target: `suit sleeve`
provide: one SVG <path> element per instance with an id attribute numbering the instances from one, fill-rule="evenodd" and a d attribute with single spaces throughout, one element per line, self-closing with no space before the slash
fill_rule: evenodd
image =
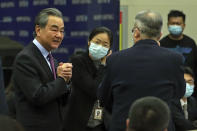
<path id="1" fill-rule="evenodd" d="M 0 84 L 0 114 L 4 114 L 4 115 L 8 114 L 8 107 L 6 101 L 4 90 L 4 88 L 0 82 L 1 86 Z"/>
<path id="2" fill-rule="evenodd" d="M 175 84 L 174 91 L 174 98 L 179 100 L 180 99 L 184 96 L 185 92 L 185 83 L 184 76 L 184 72 L 183 67 L 184 69 L 183 60 L 183 56 L 178 54 L 177 54 L 173 61 L 174 62 L 173 66 L 174 64 L 174 69 L 173 69 L 175 77 L 174 75 L 174 79 Z"/>
<path id="3" fill-rule="evenodd" d="M 36 59 L 26 55 L 21 55 L 16 58 L 13 74 L 13 77 L 14 85 L 16 88 L 16 92 L 17 92 L 19 96 L 21 92 L 26 97 L 28 101 L 35 105 L 39 106 L 43 106 L 43 104 L 46 104 L 54 100 L 60 96 L 68 92 L 67 84 L 66 83 L 63 79 L 64 78 L 57 77 L 57 79 L 55 80 L 51 80 L 51 82 L 48 75 L 44 72 L 43 71 L 39 64 L 36 65 L 36 63 L 39 63 L 35 60 Z"/>
<path id="4" fill-rule="evenodd" d="M 101 105 L 105 107 L 105 109 L 111 113 L 112 111 L 112 104 L 113 100 L 112 95 L 111 89 L 112 90 L 110 79 L 110 71 L 111 67 L 110 66 L 111 56 L 109 57 L 108 58 L 106 62 L 106 73 L 103 79 L 103 80 L 100 85 L 97 92 L 98 99 L 101 101 Z"/>

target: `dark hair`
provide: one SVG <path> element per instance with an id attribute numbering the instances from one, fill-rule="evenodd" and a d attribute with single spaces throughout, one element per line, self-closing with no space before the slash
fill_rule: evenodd
<path id="1" fill-rule="evenodd" d="M 90 34 L 88 38 L 88 41 L 91 41 L 95 35 L 96 36 L 98 34 L 103 33 L 107 33 L 108 36 L 110 41 L 110 48 L 113 42 L 113 35 L 111 30 L 106 27 L 97 27 L 93 29 Z"/>
<path id="2" fill-rule="evenodd" d="M 171 10 L 168 15 L 168 22 L 170 18 L 173 17 L 182 17 L 183 19 L 184 24 L 185 22 L 185 17 L 186 17 L 184 13 L 182 11 L 176 10 Z"/>
<path id="3" fill-rule="evenodd" d="M 48 8 L 41 10 L 37 16 L 36 15 L 35 21 L 35 25 L 38 25 L 43 28 L 45 27 L 48 21 L 48 17 L 51 16 L 55 16 L 59 17 L 63 19 L 62 13 L 57 9 L 55 8 Z"/>
<path id="4" fill-rule="evenodd" d="M 63 19 L 63 15 L 62 15 L 61 11 L 57 10 L 59 9 L 53 8 L 46 8 L 42 10 L 41 10 L 35 18 L 35 26 L 38 25 L 42 28 L 43 28 L 47 25 L 48 21 L 48 17 L 51 16 L 55 16 Z M 36 35 L 36 34 L 34 31 L 33 34 L 34 38 Z"/>
<path id="5" fill-rule="evenodd" d="M 158 98 L 149 96 L 148 97 L 144 97 L 137 100 L 133 103 L 130 109 L 129 114 L 129 120 L 130 120 L 129 124 L 129 128 L 130 130 L 141 131 L 161 131 L 168 127 L 168 125 L 170 117 L 170 111 L 168 105 L 162 100 Z"/>
<path id="6" fill-rule="evenodd" d="M 185 74 L 189 74 L 190 75 L 194 78 L 194 73 L 190 67 L 186 66 L 184 68 L 184 72 Z"/>
<path id="7" fill-rule="evenodd" d="M 3 131 L 24 131 L 24 129 L 20 123 L 14 119 L 11 118 L 7 116 L 0 115 L 0 130 Z"/>

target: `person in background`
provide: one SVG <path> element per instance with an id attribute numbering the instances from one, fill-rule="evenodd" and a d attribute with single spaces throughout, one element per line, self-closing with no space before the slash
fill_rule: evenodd
<path id="1" fill-rule="evenodd" d="M 72 63 L 61 63 L 58 65 L 57 61 L 54 60 L 51 53 L 52 50 L 58 48 L 62 41 L 64 36 L 64 25 L 62 13 L 58 9 L 54 8 L 45 8 L 39 12 L 35 19 L 35 36 L 34 40 L 21 51 L 16 57 L 13 68 L 13 84 L 15 93 L 16 105 L 16 118 L 24 127 L 26 131 L 62 131 L 63 127 L 63 110 L 70 90 L 68 87 L 72 74 Z"/>
<path id="2" fill-rule="evenodd" d="M 164 47 L 168 48 L 174 51 L 178 52 L 184 56 L 184 64 L 185 66 L 189 66 L 193 71 L 194 73 L 194 77 L 196 77 L 197 75 L 197 47 L 195 41 L 190 37 L 184 34 L 183 34 L 186 24 L 185 25 L 186 18 L 185 14 L 181 11 L 177 10 L 171 10 L 168 15 L 168 24 L 167 22 L 169 34 L 161 39 L 160 42 L 161 46 Z M 196 88 L 195 88 L 193 96 L 197 99 L 197 92 Z M 197 83 L 194 84 L 197 85 Z"/>
<path id="3" fill-rule="evenodd" d="M 179 100 L 173 100 L 172 105 L 172 113 L 173 119 L 175 123 L 176 131 L 181 131 L 192 130 L 197 129 L 197 102 L 195 98 L 191 96 L 193 94 L 194 88 L 194 74 L 190 67 L 185 67 L 184 70 L 184 78 L 186 82 L 186 91 L 184 96 Z"/>
<path id="4" fill-rule="evenodd" d="M 128 118 L 126 123 L 127 129 L 126 131 L 167 131 L 168 123 L 169 125 L 170 115 L 170 110 L 167 104 L 162 100 L 156 97 L 146 96 L 148 97 L 143 97 L 134 101 L 129 110 L 129 113 Z"/>
<path id="5" fill-rule="evenodd" d="M 113 38 L 111 30 L 105 27 L 98 27 L 93 29 L 89 36 L 88 41 L 88 48 L 87 52 L 83 53 L 79 53 L 74 55 L 70 58 L 70 61 L 73 65 L 72 88 L 72 92 L 68 104 L 68 108 L 66 112 L 65 127 L 66 131 L 105 131 L 102 116 L 103 109 L 102 109 L 99 101 L 97 101 L 97 89 L 102 79 L 105 72 L 106 59 L 111 53 L 110 47 L 111 47 L 113 42 Z"/>
<path id="6" fill-rule="evenodd" d="M 160 98 L 170 105 L 171 99 L 181 99 L 185 92 L 185 85 L 182 66 L 183 66 L 183 59 L 182 55 L 159 46 L 159 40 L 161 36 L 162 24 L 162 18 L 160 14 L 156 12 L 149 10 L 138 12 L 135 18 L 135 22 L 132 30 L 133 34 L 133 38 L 135 43 L 133 47 L 114 53 L 108 57 L 106 64 L 106 73 L 102 82 L 98 89 L 98 97 L 102 104 L 108 111 L 112 113 L 112 118 L 110 123 L 110 127 L 109 131 L 122 131 L 126 129 L 125 124 L 130 105 L 137 99 L 142 97 L 149 96 L 154 96 Z M 174 131 L 174 126 L 172 122 L 170 122 L 169 127 L 169 131 Z"/>

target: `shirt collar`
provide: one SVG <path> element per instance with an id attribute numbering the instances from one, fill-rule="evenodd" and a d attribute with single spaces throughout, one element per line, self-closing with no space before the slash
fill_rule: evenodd
<path id="1" fill-rule="evenodd" d="M 34 39 L 33 42 L 41 52 L 44 57 L 44 58 L 48 58 L 47 57 L 49 53 L 36 39 Z"/>
<path id="2" fill-rule="evenodd" d="M 182 108 L 184 104 L 188 105 L 187 104 L 187 99 L 186 101 L 186 102 L 185 102 L 181 99 L 180 98 L 181 106 Z"/>

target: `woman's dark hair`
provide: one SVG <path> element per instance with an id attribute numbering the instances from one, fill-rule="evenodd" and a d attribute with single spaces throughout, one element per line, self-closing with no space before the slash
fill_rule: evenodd
<path id="1" fill-rule="evenodd" d="M 194 73 L 190 67 L 186 66 L 184 68 L 184 72 L 185 74 L 189 74 L 190 75 L 194 78 Z"/>
<path id="2" fill-rule="evenodd" d="M 96 36 L 98 34 L 103 33 L 107 33 L 108 36 L 110 41 L 110 48 L 113 42 L 113 35 L 111 30 L 106 27 L 97 27 L 93 29 L 89 36 L 88 41 L 91 41 L 95 35 Z"/>

